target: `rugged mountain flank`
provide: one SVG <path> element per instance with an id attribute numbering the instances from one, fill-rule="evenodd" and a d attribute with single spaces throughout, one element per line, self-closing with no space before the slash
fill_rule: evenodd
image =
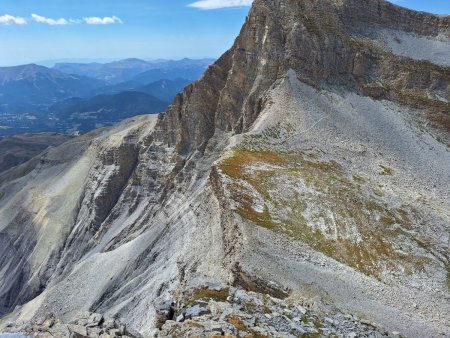
<path id="1" fill-rule="evenodd" d="M 55 147 L 67 141 L 71 138 L 70 136 L 56 133 L 38 133 L 34 134 L 24 134 L 0 138 L 0 173 L 14 167 L 31 159 L 39 154 L 49 147 Z"/>
<path id="2" fill-rule="evenodd" d="M 215 335 L 290 336 L 335 334 L 339 336 L 381 336 L 386 333 L 408 337 L 433 337 L 450 335 L 449 251 L 450 122 L 450 18 L 407 10 L 380 0 L 256 0 L 235 44 L 194 83 L 177 96 L 165 114 L 135 118 L 108 129 L 98 130 L 57 147 L 9 172 L 0 175 L 0 309 L 6 329 L 30 332 L 52 331 L 42 318 L 57 318 L 58 325 L 72 330 L 88 325 L 86 311 L 116 318 L 127 325 L 129 336 Z M 93 337 L 106 328 L 99 322 L 82 332 Z M 267 315 L 253 322 L 248 319 L 265 311 Z"/>

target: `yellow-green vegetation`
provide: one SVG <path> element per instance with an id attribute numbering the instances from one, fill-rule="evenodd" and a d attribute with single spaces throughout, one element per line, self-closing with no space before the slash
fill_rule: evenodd
<path id="1" fill-rule="evenodd" d="M 353 175 L 354 182 L 355 181 L 361 184 L 367 183 L 366 182 L 366 180 L 362 177 L 358 175 Z"/>
<path id="2" fill-rule="evenodd" d="M 231 177 L 240 178 L 247 181 L 258 190 L 258 192 L 270 200 L 270 195 L 264 189 L 260 189 L 259 181 L 255 180 L 252 174 L 245 173 L 244 168 L 254 163 L 260 162 L 275 165 L 280 165 L 284 164 L 284 159 L 280 156 L 274 153 L 266 152 L 251 152 L 241 150 L 243 151 L 235 151 L 234 156 L 225 160 L 220 166 L 222 172 Z M 235 190 L 234 193 L 234 198 L 240 202 L 240 206 L 238 212 L 241 216 L 252 221 L 258 225 L 270 228 L 272 224 L 271 216 L 266 205 L 263 212 L 259 213 L 253 209 L 251 197 L 241 191 Z M 276 173 L 273 171 L 269 171 L 261 174 L 267 178 Z"/>
<path id="3" fill-rule="evenodd" d="M 238 332 L 237 336 L 241 336 L 241 334 L 245 334 L 244 337 L 247 338 L 267 338 L 267 336 L 260 333 L 246 326 L 241 317 L 240 317 L 236 315 L 230 315 L 225 318 L 226 321 L 235 327 Z"/>
<path id="4" fill-rule="evenodd" d="M 204 328 L 204 325 L 201 324 L 194 321 L 189 321 L 187 323 L 186 321 L 186 325 L 189 327 L 196 328 Z"/>
<path id="5" fill-rule="evenodd" d="M 257 151 L 250 151 L 242 149 L 235 149 L 233 156 L 224 160 L 220 165 L 221 170 L 226 174 L 230 176 L 243 175 L 243 171 L 244 167 L 258 162 L 270 164 L 281 165 L 286 164 L 286 159 L 281 155 L 273 152 L 265 151 L 267 152 Z M 251 175 L 248 175 L 243 178 L 251 179 Z"/>
<path id="6" fill-rule="evenodd" d="M 217 301 L 224 302 L 226 301 L 229 294 L 229 290 L 230 289 L 226 288 L 219 290 L 215 290 L 207 288 L 198 288 L 200 289 L 195 289 L 192 296 L 190 300 L 192 302 L 203 299 L 211 299 Z"/>
<path id="7" fill-rule="evenodd" d="M 323 326 L 322 322 L 318 319 L 314 322 L 314 326 L 318 329 L 321 329 Z"/>
<path id="8" fill-rule="evenodd" d="M 244 323 L 241 317 L 240 317 L 236 315 L 231 315 L 226 318 L 226 319 L 229 323 L 233 325 L 238 331 L 247 331 L 248 329 L 246 325 Z"/>
<path id="9" fill-rule="evenodd" d="M 384 269 L 401 269 L 407 274 L 423 270 L 429 258 L 397 250 L 394 244 L 401 238 L 416 242 L 406 230 L 411 229 L 412 219 L 420 217 L 412 207 L 392 208 L 385 203 L 369 181 L 357 175 L 348 175 L 343 167 L 335 161 L 320 161 L 318 157 L 295 153 L 278 153 L 267 151 L 253 151 L 242 149 L 234 149 L 234 154 L 220 165 L 221 171 L 232 178 L 234 182 L 230 188 L 232 198 L 238 203 L 236 213 L 258 225 L 276 232 L 280 232 L 302 241 L 319 251 L 367 274 L 378 277 Z M 264 202 L 264 209 L 258 211 L 254 209 L 255 190 Z M 384 173 L 393 174 L 389 167 L 383 167 Z M 253 189 L 246 187 L 241 181 L 247 182 Z"/>
<path id="10" fill-rule="evenodd" d="M 393 170 L 390 168 L 386 166 L 382 165 L 380 165 L 381 171 L 380 170 L 380 175 L 387 175 L 392 176 L 393 174 Z"/>

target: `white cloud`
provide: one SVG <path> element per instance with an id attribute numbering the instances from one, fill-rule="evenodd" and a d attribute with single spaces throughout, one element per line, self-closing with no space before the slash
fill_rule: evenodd
<path id="1" fill-rule="evenodd" d="M 69 21 L 63 18 L 57 19 L 47 18 L 36 14 L 32 14 L 33 19 L 37 22 L 49 25 L 65 25 L 69 24 Z M 72 20 L 70 20 L 70 23 L 73 23 Z"/>
<path id="2" fill-rule="evenodd" d="M 251 6 L 253 0 L 201 0 L 192 3 L 188 5 L 190 7 L 207 10 L 214 9 L 225 8 L 236 7 Z"/>
<path id="3" fill-rule="evenodd" d="M 95 25 L 104 25 L 111 24 L 122 23 L 122 20 L 119 18 L 115 16 L 111 16 L 113 17 L 102 17 L 104 18 L 98 17 L 86 17 L 82 19 L 88 24 Z"/>
<path id="4" fill-rule="evenodd" d="M 63 18 L 57 19 L 47 18 L 36 14 L 32 14 L 32 18 L 39 23 L 46 24 L 54 26 L 55 25 L 60 25 L 79 24 L 84 22 L 91 25 L 105 25 L 109 24 L 122 23 L 121 19 L 115 16 L 109 17 L 85 17 L 82 19 L 67 19 Z"/>
<path id="5" fill-rule="evenodd" d="M 20 17 L 17 17 L 7 14 L 6 15 L 0 16 L 0 24 L 7 25 L 14 25 L 12 24 L 19 25 L 26 25 L 27 23 L 27 22 L 24 18 Z"/>

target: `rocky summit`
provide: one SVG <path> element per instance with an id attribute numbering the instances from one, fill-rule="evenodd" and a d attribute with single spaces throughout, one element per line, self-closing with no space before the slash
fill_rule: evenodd
<path id="1" fill-rule="evenodd" d="M 19 332 L 34 337 L 219 337 L 450 337 L 450 17 L 411 11 L 382 0 L 256 0 L 233 47 L 207 69 L 202 78 L 181 92 L 163 115 L 134 117 L 108 129 L 101 129 L 66 142 L 15 168 L 0 175 L 0 332 Z"/>

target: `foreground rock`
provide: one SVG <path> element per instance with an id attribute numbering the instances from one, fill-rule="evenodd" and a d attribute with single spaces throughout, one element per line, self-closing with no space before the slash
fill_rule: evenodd
<path id="1" fill-rule="evenodd" d="M 306 301 L 302 301 L 289 299 L 285 300 L 253 292 L 248 292 L 233 287 L 229 288 L 224 286 L 219 287 L 201 286 L 193 289 L 183 290 L 181 294 L 174 305 L 174 314 L 173 318 L 166 320 L 157 336 L 162 337 L 216 337 L 220 336 L 233 337 L 381 337 L 387 337 L 393 335 L 379 329 L 376 324 L 363 320 L 351 315 L 338 312 L 326 312 L 326 307 L 319 299 Z"/>
<path id="2" fill-rule="evenodd" d="M 38 319 L 32 322 L 20 324 L 21 323 L 6 325 L 6 329 L 11 333 L 20 333 L 30 337 L 37 337 L 48 338 L 52 337 L 83 338 L 109 338 L 118 337 L 131 338 L 135 336 L 128 332 L 125 325 L 116 320 L 109 318 L 104 318 L 103 315 L 94 313 L 85 313 L 77 315 L 76 319 L 70 323 L 64 323 L 52 314 L 50 314 L 44 318 Z"/>

